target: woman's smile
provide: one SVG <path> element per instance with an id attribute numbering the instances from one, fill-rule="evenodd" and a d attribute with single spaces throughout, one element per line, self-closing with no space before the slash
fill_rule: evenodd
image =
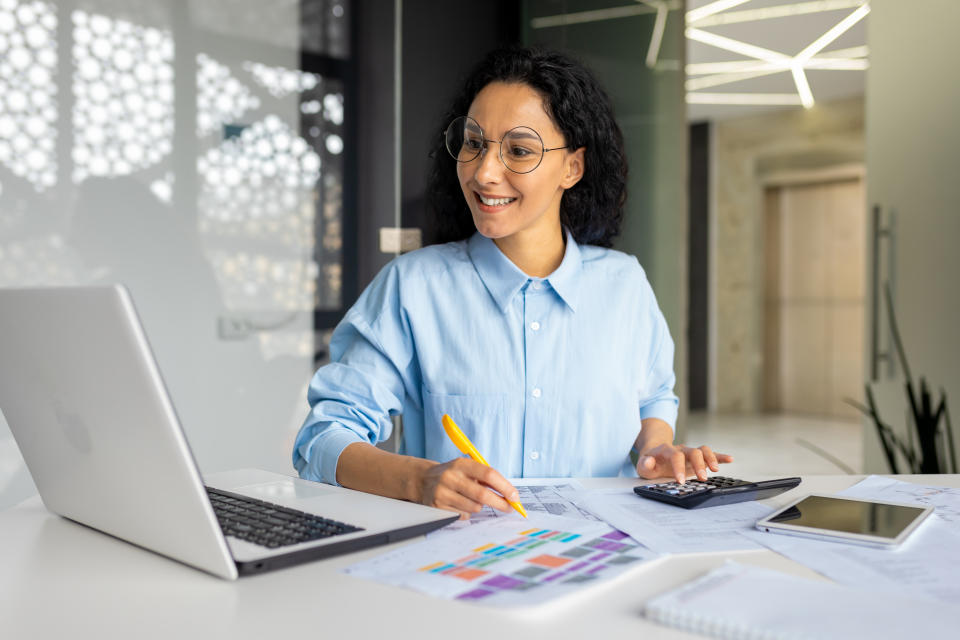
<path id="1" fill-rule="evenodd" d="M 489 213 L 494 213 L 502 211 L 518 199 L 516 197 L 512 197 L 491 195 L 487 195 L 476 192 L 474 192 L 478 202 L 478 206 L 480 210 Z"/>

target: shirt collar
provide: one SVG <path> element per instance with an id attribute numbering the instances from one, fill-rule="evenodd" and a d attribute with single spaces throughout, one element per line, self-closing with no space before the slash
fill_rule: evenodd
<path id="1" fill-rule="evenodd" d="M 582 270 L 582 261 L 581 252 L 571 233 L 567 229 L 566 234 L 566 245 L 564 257 L 560 265 L 547 279 L 551 285 L 572 311 L 576 311 L 577 303 L 579 296 L 579 277 Z"/>
<path id="2" fill-rule="evenodd" d="M 505 313 L 512 299 L 531 278 L 517 267 L 512 261 L 503 254 L 493 241 L 477 232 L 468 240 L 468 251 L 472 261 L 483 283 L 501 311 Z M 570 232 L 566 230 L 567 238 L 565 252 L 560 266 L 546 279 L 565 303 L 575 312 L 578 298 L 577 278 L 582 268 L 581 253 Z"/>

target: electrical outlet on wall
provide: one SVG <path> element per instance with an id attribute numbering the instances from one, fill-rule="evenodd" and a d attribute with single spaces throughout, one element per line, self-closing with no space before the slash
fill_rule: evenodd
<path id="1" fill-rule="evenodd" d="M 420 248 L 422 244 L 422 236 L 420 228 L 406 228 L 384 227 L 380 229 L 380 251 L 384 253 L 404 253 Z"/>

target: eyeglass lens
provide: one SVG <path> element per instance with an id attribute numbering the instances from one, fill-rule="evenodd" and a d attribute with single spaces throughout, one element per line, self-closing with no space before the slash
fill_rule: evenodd
<path id="1" fill-rule="evenodd" d="M 509 130 L 500 142 L 500 157 L 508 169 L 518 173 L 527 173 L 535 169 L 541 162 L 544 152 L 543 142 L 538 133 L 529 127 L 522 126 Z M 478 123 L 470 117 L 459 117 L 450 123 L 446 131 L 446 147 L 451 156 L 459 162 L 470 162 L 480 155 L 486 143 L 497 143 L 495 140 L 484 139 L 483 132 Z"/>

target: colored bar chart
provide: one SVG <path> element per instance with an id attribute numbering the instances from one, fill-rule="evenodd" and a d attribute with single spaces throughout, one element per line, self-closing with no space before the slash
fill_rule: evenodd
<path id="1" fill-rule="evenodd" d="M 555 598 L 614 576 L 655 557 L 650 551 L 605 523 L 543 515 L 521 521 L 500 519 L 430 537 L 427 541 L 409 546 L 348 567 L 345 571 L 350 574 L 414 589 L 438 596 L 483 604 L 514 605 L 534 604 Z"/>

